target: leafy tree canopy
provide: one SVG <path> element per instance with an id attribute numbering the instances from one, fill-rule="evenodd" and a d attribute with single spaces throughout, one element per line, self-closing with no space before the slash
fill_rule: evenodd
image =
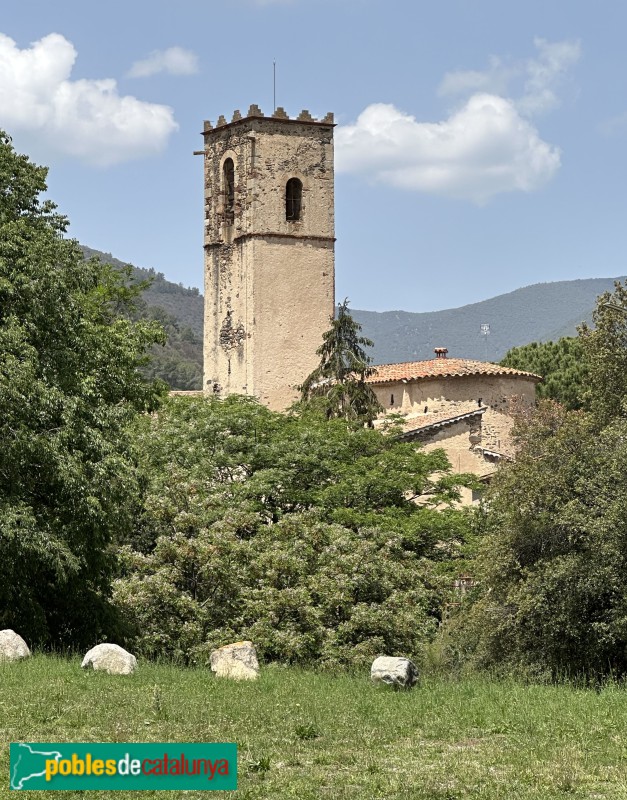
<path id="1" fill-rule="evenodd" d="M 436 621 L 441 593 L 433 565 L 456 554 L 468 526 L 464 512 L 434 510 L 457 496 L 458 476 L 451 476 L 443 451 L 426 454 L 373 429 L 351 427 L 309 409 L 298 415 L 275 414 L 249 398 L 231 397 L 225 399 L 171 398 L 159 414 L 137 421 L 136 445 L 148 483 L 143 516 L 126 552 L 126 573 L 116 586 L 116 599 L 126 618 L 134 619 L 140 632 L 136 645 L 144 652 L 194 659 L 234 637 L 252 637 L 266 658 L 288 661 L 355 662 L 390 651 L 419 654 Z"/>
<path id="2" fill-rule="evenodd" d="M 606 292 L 599 297 L 593 315 L 593 329 L 584 323 L 578 331 L 583 354 L 587 367 L 586 389 L 584 396 L 587 406 L 593 411 L 600 425 L 609 423 L 614 418 L 627 416 L 627 285 L 617 281 L 613 292 Z"/>
<path id="3" fill-rule="evenodd" d="M 0 627 L 14 627 L 31 640 L 73 643 L 92 641 L 98 634 L 99 616 L 109 585 L 112 565 L 111 540 L 131 528 L 136 507 L 136 475 L 125 432 L 128 423 L 139 412 L 156 408 L 161 387 L 143 382 L 139 374 L 146 348 L 162 337 L 158 325 L 132 321 L 120 313 L 132 302 L 137 290 L 126 288 L 122 277 L 97 261 L 85 261 L 76 242 L 63 238 L 68 223 L 48 200 L 42 200 L 47 171 L 15 152 L 7 135 L 0 132 Z"/>
<path id="4" fill-rule="evenodd" d="M 475 567 L 480 584 L 468 609 L 456 621 L 451 638 L 473 664 L 492 667 L 521 667 L 556 677 L 574 673 L 593 677 L 609 673 L 624 675 L 627 671 L 627 591 L 624 577 L 627 561 L 627 312 L 627 287 L 616 282 L 614 292 L 599 296 L 593 318 L 595 327 L 581 326 L 577 343 L 586 379 L 578 393 L 585 410 L 574 411 L 546 400 L 518 420 L 516 431 L 519 447 L 516 462 L 498 471 L 489 492 L 485 509 L 485 535 Z"/>
<path id="5" fill-rule="evenodd" d="M 624 580 L 627 558 L 627 420 L 617 419 L 600 432 L 591 413 L 569 411 L 550 401 L 542 401 L 538 410 L 519 423 L 517 432 L 521 446 L 516 462 L 498 472 L 489 493 L 485 518 L 485 534 L 474 570 L 480 583 L 470 609 L 457 619 L 454 639 L 473 665 L 507 670 L 519 668 L 548 676 L 624 674 L 627 668 L 627 591 Z"/>

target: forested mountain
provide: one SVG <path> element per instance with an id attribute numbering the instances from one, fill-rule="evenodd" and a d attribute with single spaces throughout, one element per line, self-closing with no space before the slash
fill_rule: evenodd
<path id="1" fill-rule="evenodd" d="M 151 285 L 143 294 L 144 300 L 148 306 L 157 306 L 163 309 L 175 318 L 180 328 L 190 327 L 201 338 L 203 325 L 203 297 L 197 288 L 188 288 L 165 279 L 163 273 L 159 273 L 152 269 L 140 268 L 132 265 L 134 277 L 138 280 L 151 280 Z M 94 256 L 105 262 L 120 268 L 127 266 L 127 262 L 120 261 L 109 253 L 103 252 L 81 245 L 86 258 Z"/>
<path id="2" fill-rule="evenodd" d="M 202 388 L 202 352 L 203 298 L 198 289 L 185 287 L 166 280 L 162 273 L 132 266 L 133 279 L 139 281 L 148 280 L 152 283 L 143 293 L 138 309 L 139 315 L 160 321 L 168 335 L 166 346 L 152 345 L 152 362 L 146 370 L 147 377 L 163 379 L 172 389 L 189 390 Z M 86 258 L 95 256 L 121 270 L 127 265 L 110 254 L 81 246 Z"/>
<path id="3" fill-rule="evenodd" d="M 535 284 L 480 302 L 436 312 L 417 313 L 402 311 L 375 312 L 351 309 L 352 316 L 363 326 L 362 334 L 376 343 L 371 353 L 375 364 L 428 359 L 433 357 L 433 347 L 447 347 L 450 356 L 499 362 L 511 348 L 534 342 L 556 341 L 562 337 L 576 335 L 576 326 L 586 319 L 589 323 L 596 296 L 612 288 L 616 278 L 598 278 Z M 150 375 L 162 377 L 174 389 L 200 389 L 202 384 L 202 348 L 203 298 L 198 289 L 171 282 L 155 270 L 132 267 L 136 279 L 152 279 L 152 285 L 144 292 L 142 314 L 161 321 L 169 335 L 166 347 L 154 347 Z M 126 265 L 109 254 L 83 247 L 86 256 L 96 256 L 120 268 Z M 484 323 L 490 326 L 489 336 L 481 335 L 481 327 Z"/>
<path id="4" fill-rule="evenodd" d="M 448 347 L 449 356 L 499 362 L 511 348 L 537 341 L 543 342 L 576 335 L 576 326 L 585 320 L 589 322 L 596 297 L 605 291 L 613 289 L 615 278 L 600 278 L 536 284 L 480 302 L 453 309 L 424 313 L 415 313 L 400 311 L 376 312 L 353 310 L 352 315 L 363 325 L 363 334 L 374 341 L 373 355 L 375 363 L 391 363 L 433 358 L 434 347 Z M 490 325 L 490 333 L 486 336 L 481 334 L 481 324 Z"/>

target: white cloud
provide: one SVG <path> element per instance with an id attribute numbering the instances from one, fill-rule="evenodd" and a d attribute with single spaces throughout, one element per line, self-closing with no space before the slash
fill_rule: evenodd
<path id="1" fill-rule="evenodd" d="M 52 33 L 35 42 L 28 48 L 22 49 L 8 36 L 0 33 L 0 126 L 10 133 L 22 133 L 33 138 L 41 148 L 42 143 L 48 154 L 73 156 L 92 164 L 103 166 L 158 153 L 163 150 L 169 137 L 178 127 L 170 107 L 142 101 L 132 96 L 120 96 L 114 79 L 92 80 L 70 80 L 77 53 L 72 44 L 60 34 Z"/>
<path id="2" fill-rule="evenodd" d="M 147 58 L 134 63 L 128 73 L 128 77 L 147 77 L 161 72 L 165 72 L 174 75 L 190 75 L 198 72 L 198 56 L 191 51 L 175 46 L 162 51 L 155 51 Z"/>
<path id="3" fill-rule="evenodd" d="M 485 91 L 502 96 L 513 95 L 517 107 L 521 113 L 531 115 L 547 112 L 560 104 L 557 90 L 564 80 L 570 68 L 574 66 L 581 56 L 581 47 L 578 41 L 549 42 L 541 38 L 534 38 L 534 45 L 537 51 L 536 57 L 510 64 L 495 56 L 491 57 L 488 69 L 483 71 L 458 71 L 447 73 L 444 77 L 438 90 L 441 95 L 465 95 L 472 92 Z M 520 83 L 517 99 L 515 91 L 511 91 L 512 83 Z"/>
<path id="4" fill-rule="evenodd" d="M 355 124 L 339 127 L 336 134 L 338 171 L 366 174 L 378 181 L 402 188 L 470 200 L 481 205 L 499 193 L 514 191 L 532 191 L 539 188 L 552 178 L 560 166 L 560 151 L 543 141 L 531 123 L 520 115 L 512 101 L 492 94 L 474 94 L 464 106 L 444 120 L 436 123 L 419 122 L 413 117 L 387 104 L 371 104 L 360 114 Z"/>
<path id="5" fill-rule="evenodd" d="M 580 43 L 575 41 L 550 42 L 536 37 L 534 44 L 537 51 L 535 57 L 516 63 L 509 63 L 496 56 L 491 57 L 487 70 L 462 70 L 446 73 L 438 89 L 440 95 L 466 98 L 440 122 L 419 122 L 412 116 L 390 105 L 374 104 L 367 107 L 353 124 L 338 128 L 336 136 L 338 171 L 362 173 L 380 182 L 407 189 L 466 199 L 482 204 L 501 192 L 537 190 L 550 180 L 560 167 L 560 150 L 542 140 L 530 117 L 553 109 L 559 104 L 558 89 L 581 54 Z"/>
<path id="6" fill-rule="evenodd" d="M 490 59 L 490 66 L 486 71 L 463 70 L 446 73 L 438 89 L 438 95 L 464 95 L 476 92 L 485 92 L 503 95 L 507 93 L 507 86 L 512 76 L 517 73 L 511 69 L 505 66 L 497 56 Z"/>
<path id="7" fill-rule="evenodd" d="M 535 38 L 534 43 L 538 51 L 538 58 L 529 60 L 526 66 L 526 78 L 523 95 L 517 104 L 522 113 L 533 114 L 545 112 L 559 105 L 559 101 L 556 91 L 557 86 L 561 83 L 569 69 L 579 60 L 581 53 L 580 42 L 566 41 L 552 43 L 540 38 Z"/>

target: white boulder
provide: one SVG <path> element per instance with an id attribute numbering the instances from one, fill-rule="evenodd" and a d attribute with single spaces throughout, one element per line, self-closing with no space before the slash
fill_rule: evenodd
<path id="1" fill-rule="evenodd" d="M 399 688 L 410 688 L 417 682 L 419 674 L 417 668 L 413 662 L 407 658 L 395 657 L 381 656 L 375 659 L 371 667 L 371 680 L 376 683 L 384 683 Z"/>
<path id="2" fill-rule="evenodd" d="M 86 654 L 81 665 L 82 669 L 91 667 L 95 670 L 104 670 L 110 674 L 127 675 L 133 673 L 136 668 L 137 662 L 136 657 L 118 645 L 110 643 L 102 643 L 89 650 Z"/>
<path id="3" fill-rule="evenodd" d="M 259 665 L 254 645 L 249 640 L 222 646 L 210 653 L 210 662 L 211 670 L 219 677 L 225 677 L 237 680 L 256 680 L 259 675 Z"/>
<path id="4" fill-rule="evenodd" d="M 26 643 L 21 637 L 11 629 L 5 629 L 0 631 L 0 661 L 14 661 L 31 656 L 30 651 Z"/>

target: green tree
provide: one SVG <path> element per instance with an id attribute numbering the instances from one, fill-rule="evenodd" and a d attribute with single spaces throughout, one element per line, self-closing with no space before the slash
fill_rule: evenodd
<path id="1" fill-rule="evenodd" d="M 555 342 L 550 341 L 542 343 L 536 342 L 523 346 L 511 348 L 500 363 L 505 366 L 534 373 L 541 376 L 544 380 L 536 388 L 537 397 L 555 400 L 571 410 L 583 407 L 588 373 L 587 365 L 584 361 L 584 356 L 581 338 L 565 337 Z"/>
<path id="2" fill-rule="evenodd" d="M 372 341 L 359 335 L 361 327 L 352 317 L 348 310 L 348 299 L 338 306 L 337 317 L 332 321 L 330 329 L 323 334 L 323 343 L 316 352 L 321 358 L 320 364 L 305 380 L 300 388 L 302 400 L 308 402 L 315 398 L 320 398 L 328 418 L 340 417 L 349 420 L 359 420 L 370 424 L 382 409 L 373 391 L 365 380 L 374 370 L 370 367 L 371 359 L 363 348 L 374 346 Z"/>
<path id="3" fill-rule="evenodd" d="M 148 384 L 139 376 L 146 348 L 162 336 L 157 325 L 132 321 L 122 314 L 138 291 L 124 285 L 123 276 L 96 261 L 85 261 L 76 242 L 64 238 L 67 222 L 41 194 L 46 190 L 46 169 L 35 165 L 14 150 L 7 134 L 0 134 L 0 627 L 13 627 L 32 641 L 74 644 L 93 642 L 109 625 L 106 602 L 114 560 L 110 542 L 131 530 L 138 503 L 137 476 L 125 429 L 138 412 L 155 409 L 162 389 L 155 384 Z"/>
<path id="4" fill-rule="evenodd" d="M 579 330 L 582 350 L 587 369 L 585 400 L 601 425 L 609 423 L 614 418 L 627 416 L 627 285 L 616 281 L 614 292 L 606 292 L 599 297 L 593 315 L 593 329 L 584 323 Z"/>
<path id="5" fill-rule="evenodd" d="M 520 447 L 515 462 L 498 471 L 488 492 L 481 545 L 473 570 L 479 585 L 467 608 L 451 625 L 449 637 L 471 664 L 492 669 L 517 670 L 556 677 L 583 675 L 594 678 L 612 672 L 619 676 L 627 671 L 627 587 L 624 580 L 627 558 L 627 421 L 618 418 L 601 431 L 592 413 L 568 410 L 550 401 L 542 401 L 538 409 L 518 421 L 516 433 Z"/>
<path id="6" fill-rule="evenodd" d="M 614 292 L 599 296 L 593 318 L 596 327 L 581 326 L 578 341 L 586 376 L 586 389 L 579 395 L 587 410 L 573 411 L 547 400 L 518 419 L 515 431 L 518 444 L 516 461 L 499 470 L 488 493 L 484 513 L 484 535 L 474 570 L 479 584 L 467 607 L 448 630 L 455 649 L 477 666 L 519 668 L 556 677 L 575 673 L 593 678 L 610 673 L 621 675 L 627 674 L 627 585 L 624 579 L 627 562 L 627 317 L 621 309 L 627 308 L 627 287 L 617 283 Z"/>
<path id="7" fill-rule="evenodd" d="M 436 625 L 443 590 L 434 565 L 456 555 L 467 531 L 467 515 L 457 510 L 435 510 L 456 497 L 460 476 L 451 476 L 444 452 L 426 453 L 362 425 L 352 428 L 342 419 L 330 419 L 309 409 L 298 415 L 276 414 L 247 398 L 170 398 L 159 414 L 137 420 L 136 445 L 148 483 L 143 512 L 133 541 L 125 552 L 125 572 L 116 585 L 116 600 L 125 618 L 135 621 L 139 634 L 135 645 L 149 655 L 171 655 L 188 659 L 202 658 L 214 647 L 234 638 L 253 638 L 265 658 L 288 662 L 357 663 L 384 651 L 419 655 Z"/>

